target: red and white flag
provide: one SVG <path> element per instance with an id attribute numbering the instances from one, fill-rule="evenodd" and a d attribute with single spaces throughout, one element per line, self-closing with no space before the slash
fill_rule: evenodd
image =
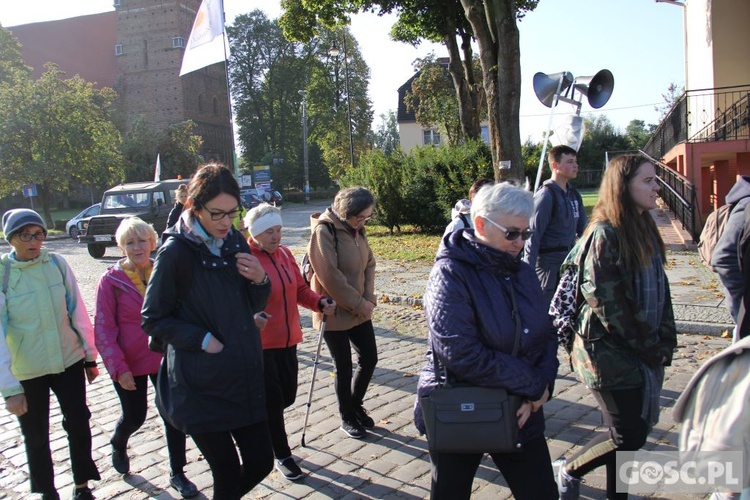
<path id="1" fill-rule="evenodd" d="M 161 171 L 160 154 L 158 153 L 157 155 L 155 171 L 154 180 L 156 182 L 160 181 Z"/>
<path id="2" fill-rule="evenodd" d="M 218 62 L 224 61 L 225 59 L 223 10 L 221 0 L 203 0 L 197 13 L 185 51 L 180 72 L 180 76 Z"/>

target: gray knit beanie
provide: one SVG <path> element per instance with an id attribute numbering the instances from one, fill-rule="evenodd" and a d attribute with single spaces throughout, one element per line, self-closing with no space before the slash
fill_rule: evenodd
<path id="1" fill-rule="evenodd" d="M 35 211 L 28 209 L 13 209 L 6 212 L 2 218 L 2 225 L 4 236 L 6 241 L 10 242 L 12 235 L 28 225 L 36 225 L 42 227 L 46 235 L 47 231 L 47 227 L 45 222 L 41 216 Z"/>

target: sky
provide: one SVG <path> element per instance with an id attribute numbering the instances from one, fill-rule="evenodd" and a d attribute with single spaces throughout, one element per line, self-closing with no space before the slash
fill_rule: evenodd
<path id="1" fill-rule="evenodd" d="M 683 20 L 683 7 L 648 0 L 541 0 L 536 10 L 528 14 L 519 23 L 522 78 L 520 124 L 522 141 L 529 137 L 539 142 L 550 123 L 550 109 L 541 104 L 534 94 L 532 84 L 534 73 L 541 72 L 549 74 L 567 71 L 578 77 L 594 75 L 603 68 L 613 72 L 615 82 L 613 95 L 599 111 L 592 109 L 584 96 L 581 114 L 586 118 L 605 114 L 621 132 L 633 118 L 642 120 L 647 124 L 658 123 L 659 113 L 653 108 L 664 103 L 663 95 L 671 83 L 685 87 Z M 396 17 L 379 17 L 373 14 L 358 14 L 352 18 L 351 32 L 359 42 L 361 52 L 371 71 L 369 95 L 373 103 L 375 126 L 380 123 L 380 115 L 397 108 L 397 90 L 413 73 L 413 61 L 432 52 L 439 57 L 448 56 L 442 44 L 425 43 L 415 48 L 389 39 L 389 31 Z M 6 27 L 113 10 L 112 0 L 3 0 L 0 4 L 0 24 Z M 227 21 L 230 25 L 236 15 L 258 8 L 274 19 L 281 14 L 280 0 L 224 0 Z M 552 129 L 576 111 L 574 106 L 562 102 L 553 110 Z"/>

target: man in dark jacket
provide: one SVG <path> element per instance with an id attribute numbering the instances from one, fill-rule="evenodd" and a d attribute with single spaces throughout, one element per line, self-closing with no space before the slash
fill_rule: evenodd
<path id="1" fill-rule="evenodd" d="M 743 228 L 745 216 L 745 209 L 750 200 L 750 176 L 741 176 L 730 190 L 725 199 L 726 203 L 734 205 L 727 220 L 726 225 L 711 255 L 711 264 L 725 288 L 725 294 L 727 301 L 727 307 L 733 319 L 737 322 L 739 308 L 745 288 L 745 282 L 740 267 L 738 251 L 738 246 Z"/>

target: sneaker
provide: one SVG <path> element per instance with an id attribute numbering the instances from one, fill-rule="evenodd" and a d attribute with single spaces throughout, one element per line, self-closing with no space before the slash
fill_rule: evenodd
<path id="1" fill-rule="evenodd" d="M 74 488 L 72 499 L 75 500 L 94 500 L 95 498 L 92 493 L 91 489 L 87 486 L 82 488 Z"/>
<path id="2" fill-rule="evenodd" d="M 566 472 L 565 468 L 567 460 L 563 458 L 553 463 L 553 467 L 558 467 L 556 478 L 560 500 L 579 500 L 580 488 L 581 479 L 572 476 Z"/>
<path id="3" fill-rule="evenodd" d="M 169 482 L 171 486 L 179 492 L 183 498 L 189 498 L 198 495 L 198 490 L 194 483 L 192 483 L 182 472 L 175 474 L 170 474 Z"/>
<path id="4" fill-rule="evenodd" d="M 275 468 L 287 479 L 291 481 L 295 481 L 303 478 L 304 474 L 300 468 L 296 463 L 293 457 L 290 456 L 282 460 L 276 460 Z"/>
<path id="5" fill-rule="evenodd" d="M 129 458 L 127 452 L 125 448 L 119 448 L 112 445 L 112 464 L 114 468 L 118 473 L 123 474 L 127 474 L 129 471 Z"/>
<path id="6" fill-rule="evenodd" d="M 354 415 L 357 422 L 363 427 L 369 429 L 373 428 L 375 425 L 374 420 L 369 416 L 367 412 L 362 406 L 359 405 L 354 407 Z"/>
<path id="7" fill-rule="evenodd" d="M 361 439 L 365 437 L 366 431 L 358 421 L 354 419 L 343 419 L 341 425 L 340 429 L 353 438 L 357 439 Z"/>

